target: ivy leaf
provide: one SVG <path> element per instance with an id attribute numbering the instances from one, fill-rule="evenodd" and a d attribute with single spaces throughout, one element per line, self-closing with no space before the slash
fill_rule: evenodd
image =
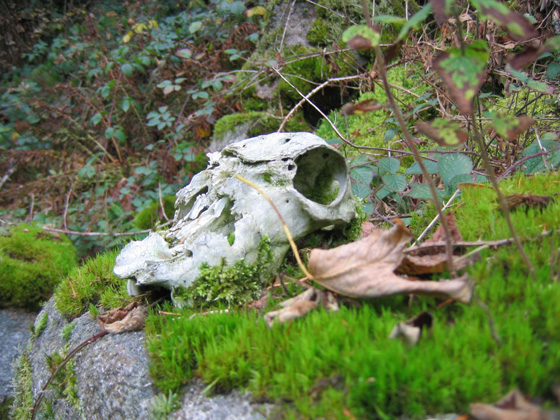
<path id="1" fill-rule="evenodd" d="M 352 49 L 363 50 L 371 49 L 376 46 L 378 46 L 381 40 L 381 34 L 379 29 L 377 26 L 371 27 L 364 25 L 354 25 L 347 29 L 342 36 L 342 40 L 347 43 L 348 47 Z"/>
<path id="2" fill-rule="evenodd" d="M 481 40 L 476 40 L 465 49 L 465 54 L 463 55 L 460 49 L 451 49 L 442 53 L 435 59 L 433 64 L 435 69 L 446 85 L 449 90 L 450 95 L 460 112 L 464 114 L 470 114 L 472 111 L 473 100 L 484 80 L 484 69 L 489 58 L 489 49 L 487 44 Z"/>
<path id="3" fill-rule="evenodd" d="M 429 123 L 423 122 L 418 122 L 417 127 L 420 132 L 436 142 L 441 146 L 456 147 L 467 141 L 469 135 L 463 130 L 462 130 L 458 122 L 440 118 L 437 118 Z"/>
<path id="4" fill-rule="evenodd" d="M 351 176 L 355 181 L 360 182 L 364 184 L 368 184 L 372 181 L 374 168 L 370 165 L 366 166 L 362 166 L 354 168 L 350 171 Z"/>
<path id="5" fill-rule="evenodd" d="M 517 117 L 513 115 L 502 114 L 497 112 L 487 113 L 491 119 L 492 126 L 500 137 L 505 140 L 512 141 L 527 130 L 536 120 L 530 117 L 524 116 Z"/>
<path id="6" fill-rule="evenodd" d="M 414 15 L 410 18 L 402 28 L 397 38 L 397 41 L 403 40 L 411 29 L 416 28 L 424 22 L 428 17 L 431 13 L 433 9 L 432 5 L 428 4 L 421 9 Z"/>
<path id="7" fill-rule="evenodd" d="M 522 41 L 537 37 L 538 33 L 529 20 L 521 14 L 510 10 L 506 5 L 495 0 L 471 0 L 471 2 L 480 12 L 483 18 L 489 19 L 493 21 L 497 24 L 505 28 L 512 39 L 516 41 Z"/>

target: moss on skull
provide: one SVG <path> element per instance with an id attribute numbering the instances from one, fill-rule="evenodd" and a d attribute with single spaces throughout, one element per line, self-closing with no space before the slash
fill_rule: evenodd
<path id="1" fill-rule="evenodd" d="M 257 261 L 253 264 L 247 264 L 244 259 L 237 261 L 233 266 L 229 266 L 227 261 L 224 257 L 219 265 L 211 266 L 205 263 L 200 266 L 199 275 L 189 288 L 176 288 L 173 293 L 174 301 L 179 304 L 183 303 L 199 307 L 241 306 L 259 297 L 266 274 L 269 273 L 268 266 L 273 260 L 273 255 L 268 237 L 264 236 L 261 240 L 258 247 Z"/>

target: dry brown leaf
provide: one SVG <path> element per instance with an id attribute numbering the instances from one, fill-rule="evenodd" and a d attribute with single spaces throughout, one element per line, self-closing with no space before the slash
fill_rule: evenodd
<path id="1" fill-rule="evenodd" d="M 265 315 L 265 321 L 269 328 L 276 322 L 283 323 L 301 317 L 305 315 L 310 311 L 317 307 L 317 303 L 310 301 L 296 301 L 298 302 L 293 302 L 293 304 L 282 309 L 277 311 L 271 311 Z"/>
<path id="2" fill-rule="evenodd" d="M 514 389 L 494 405 L 479 403 L 470 404 L 470 410 L 473 417 L 479 420 L 550 420 L 555 417 L 556 413 L 550 416 L 537 405 L 531 403 L 523 396 L 519 390 Z"/>
<path id="3" fill-rule="evenodd" d="M 433 322 L 433 317 L 429 312 L 425 311 L 405 322 L 399 322 L 393 329 L 390 334 L 389 338 L 393 339 L 400 338 L 404 339 L 411 346 L 416 344 L 419 340 L 423 331 L 431 329 Z"/>
<path id="4" fill-rule="evenodd" d="M 445 248 L 441 247 L 434 248 L 421 249 L 405 256 L 397 270 L 398 274 L 419 275 L 444 272 L 447 268 L 447 254 Z M 452 237 L 452 242 L 460 242 L 464 240 L 457 226 L 453 213 L 446 214 L 447 223 Z M 446 233 L 441 224 L 431 238 L 425 241 L 422 245 L 437 243 L 446 241 Z M 458 256 L 454 256 L 454 268 L 459 270 L 465 267 L 469 264 L 468 260 L 462 259 Z"/>
<path id="5" fill-rule="evenodd" d="M 137 302 L 133 302 L 125 307 L 116 308 L 98 316 L 98 321 L 102 329 L 114 333 L 121 333 L 127 331 L 133 331 L 142 329 L 144 325 L 146 313 L 146 308 Z"/>
<path id="6" fill-rule="evenodd" d="M 395 218 L 395 224 L 392 229 L 374 231 L 367 237 L 359 241 L 328 250 L 315 249 L 311 251 L 309 262 L 309 270 L 314 280 L 329 290 L 348 296 L 362 298 L 376 298 L 410 293 L 449 298 L 464 302 L 470 302 L 472 295 L 472 287 L 466 275 L 456 279 L 445 281 L 413 281 L 397 276 L 394 272 L 403 259 L 403 249 L 412 237 L 410 232 L 401 220 Z"/>
<path id="7" fill-rule="evenodd" d="M 313 288 L 309 288 L 304 292 L 292 298 L 286 300 L 280 303 L 281 309 L 277 311 L 271 311 L 265 315 L 265 321 L 270 328 L 276 322 L 283 323 L 297 318 L 302 317 L 315 308 L 320 305 L 329 311 L 339 311 L 339 302 L 330 291 L 320 290 Z"/>
<path id="8" fill-rule="evenodd" d="M 514 211 L 525 206 L 526 210 L 530 207 L 534 207 L 540 210 L 544 210 L 550 203 L 554 201 L 554 197 L 550 196 L 535 195 L 529 194 L 515 194 L 504 197 L 509 210 Z"/>

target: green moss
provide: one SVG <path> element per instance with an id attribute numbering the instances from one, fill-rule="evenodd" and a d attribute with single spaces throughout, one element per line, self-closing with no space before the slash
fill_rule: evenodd
<path id="1" fill-rule="evenodd" d="M 235 128 L 243 124 L 248 124 L 248 136 L 252 137 L 277 131 L 282 121 L 281 119 L 275 118 L 272 114 L 265 112 L 250 111 L 241 113 L 225 115 L 218 120 L 215 125 L 213 137 L 218 139 L 224 137 L 227 133 L 235 130 Z M 289 120 L 285 128 L 286 131 L 309 131 L 309 126 L 305 122 L 301 113 L 297 113 L 294 117 Z"/>
<path id="2" fill-rule="evenodd" d="M 31 408 L 33 407 L 34 401 L 32 390 L 33 382 L 32 383 L 33 374 L 28 354 L 24 353 L 18 359 L 14 374 L 13 386 L 14 388 L 14 401 L 10 411 L 10 419 L 15 420 L 30 420 L 32 415 Z"/>
<path id="3" fill-rule="evenodd" d="M 33 337 L 35 338 L 39 337 L 46 327 L 48 322 L 48 314 L 46 311 L 41 318 L 37 323 L 37 324 L 33 326 Z"/>
<path id="4" fill-rule="evenodd" d="M 248 264 L 243 260 L 239 260 L 232 266 L 228 266 L 225 257 L 219 265 L 211 266 L 205 263 L 201 265 L 199 275 L 190 287 L 175 289 L 173 294 L 175 302 L 184 302 L 197 307 L 241 306 L 256 299 L 260 296 L 264 274 L 268 272 L 267 267 L 272 261 L 273 256 L 270 246 L 270 240 L 264 236 L 259 243 L 257 261 L 253 264 Z"/>
<path id="5" fill-rule="evenodd" d="M 113 250 L 88 260 L 82 265 L 74 270 L 60 283 L 55 292 L 57 309 L 70 317 L 77 317 L 89 309 L 90 304 L 96 306 L 98 305 L 107 310 L 121 306 L 132 300 L 126 290 L 126 282 L 113 274 L 112 270 L 119 250 Z"/>
<path id="6" fill-rule="evenodd" d="M 10 230 L 9 236 L 0 236 L 0 295 L 0 307 L 13 306 L 37 309 L 42 301 L 48 300 L 57 284 L 77 263 L 76 249 L 67 237 L 62 234 L 48 232 L 37 227 L 25 224 L 20 224 Z"/>
<path id="7" fill-rule="evenodd" d="M 75 407 L 80 412 L 77 379 L 75 373 L 75 360 L 72 358 L 69 360 L 60 368 L 59 367 L 65 358 L 66 358 L 68 349 L 67 346 L 60 352 L 56 352 L 51 355 L 45 355 L 46 363 L 50 371 L 53 372 L 58 368 L 59 370 L 53 379 L 51 385 L 53 389 L 58 390 L 58 398 L 63 398 Z"/>
<path id="8" fill-rule="evenodd" d="M 141 230 L 152 229 L 156 227 L 158 223 L 167 221 L 162 215 L 161 203 L 157 201 L 154 202 L 146 208 L 140 211 L 135 217 L 133 223 L 135 227 Z M 174 215 L 175 196 L 165 196 L 162 200 L 166 218 L 170 220 Z"/>
<path id="9" fill-rule="evenodd" d="M 556 235 L 525 243 L 525 248 L 537 271 L 537 281 L 529 280 L 528 271 L 514 246 L 485 251 L 478 262 L 467 270 L 476 282 L 475 293 L 488 307 L 502 344 L 494 339 L 487 313 L 477 305 L 449 305 L 438 309 L 436 300 L 425 298 L 410 300 L 406 296 L 363 302 L 360 308 L 344 307 L 337 313 L 315 310 L 302 319 L 268 329 L 259 311 L 237 310 L 190 318 L 197 308 L 180 309 L 181 316 L 174 318 L 157 316 L 155 311 L 147 318 L 148 347 L 152 362 L 151 371 L 156 384 L 165 392 L 177 390 L 194 375 L 203 378 L 216 392 L 236 388 L 249 389 L 256 397 L 293 402 L 280 408 L 287 418 L 347 418 L 347 411 L 356 418 L 372 419 L 405 417 L 415 419 L 442 412 L 467 412 L 469 404 L 476 401 L 493 403 L 514 386 L 530 395 L 552 400 L 551 386 L 560 373 L 560 283 L 552 278 L 551 259 L 560 247 L 560 237 Z M 503 216 L 498 210 L 492 188 L 466 188 L 461 199 L 463 203 L 456 211 L 457 223 L 466 240 L 510 238 Z M 513 212 L 513 221 L 521 237 L 530 238 L 546 230 L 555 229 L 560 223 L 560 199 L 541 210 L 530 209 Z M 430 310 L 435 320 L 430 334 L 413 347 L 387 338 L 394 325 L 424 310 Z M 549 194 L 560 191 L 560 173 L 550 173 L 529 178 L 517 177 L 501 184 L 505 194 L 522 193 Z"/>
<path id="10" fill-rule="evenodd" d="M 74 323 L 70 323 L 63 328 L 61 332 L 61 336 L 62 340 L 67 341 L 71 338 L 73 328 L 77 325 Z"/>
<path id="11" fill-rule="evenodd" d="M 340 132 L 356 144 L 364 146 L 402 148 L 400 141 L 402 137 L 401 131 L 396 122 L 385 108 L 380 110 L 366 113 L 361 115 L 353 115 L 346 118 L 341 116 L 339 111 L 331 111 L 329 118 L 336 126 Z M 411 77 L 403 66 L 391 68 L 388 72 L 389 83 L 402 87 L 413 92 L 420 97 L 429 89 L 427 85 L 419 83 L 420 79 Z M 382 104 L 387 104 L 387 98 L 383 87 L 376 85 L 373 91 L 362 93 L 354 103 L 372 99 Z M 425 105 L 425 100 L 417 100 L 414 96 L 397 89 L 392 89 L 393 93 L 401 107 L 406 106 L 413 107 L 421 103 Z M 337 134 L 326 120 L 322 118 L 316 131 L 317 135 L 325 139 L 338 138 Z"/>

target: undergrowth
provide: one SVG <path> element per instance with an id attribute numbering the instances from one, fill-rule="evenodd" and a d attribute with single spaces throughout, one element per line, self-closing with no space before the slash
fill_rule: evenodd
<path id="1" fill-rule="evenodd" d="M 165 392 L 178 390 L 194 376 L 202 377 L 214 392 L 223 392 L 236 388 L 249 389 L 257 399 L 267 399 L 279 403 L 288 418 L 346 418 L 345 409 L 357 418 L 393 418 L 397 416 L 421 418 L 427 414 L 446 412 L 467 412 L 469 403 L 476 401 L 493 402 L 513 387 L 518 387 L 528 395 L 552 398 L 551 386 L 560 373 L 560 283 L 551 278 L 551 261 L 560 246 L 559 234 L 525 243 L 526 250 L 537 270 L 537 282 L 530 281 L 526 267 L 513 247 L 508 246 L 482 253 L 481 259 L 468 270 L 476 281 L 476 294 L 489 309 L 488 313 L 474 303 L 467 306 L 456 304 L 437 309 L 437 301 L 426 298 L 397 297 L 365 302 L 359 308 L 343 307 L 336 313 L 317 310 L 294 322 L 269 329 L 258 311 L 243 310 L 192 317 L 194 309 L 179 310 L 180 316 L 159 316 L 154 312 L 147 319 L 148 348 L 152 361 L 151 372 L 156 384 Z M 457 222 L 466 240 L 490 240 L 508 237 L 508 232 L 489 187 L 466 189 L 456 213 Z M 556 201 L 543 211 L 514 211 L 514 222 L 522 237 L 538 236 L 544 229 L 558 227 L 560 220 L 560 200 Z M 393 325 L 428 309 L 435 317 L 433 330 L 414 347 L 388 338 Z M 549 192 L 552 185 L 560 192 L 560 177 L 557 172 L 540 176 L 515 178 L 502 184 L 506 193 Z M 489 314 L 495 322 L 495 332 L 490 326 Z M 322 388 L 323 380 L 335 385 Z M 283 401 L 294 401 L 286 406 Z"/>

